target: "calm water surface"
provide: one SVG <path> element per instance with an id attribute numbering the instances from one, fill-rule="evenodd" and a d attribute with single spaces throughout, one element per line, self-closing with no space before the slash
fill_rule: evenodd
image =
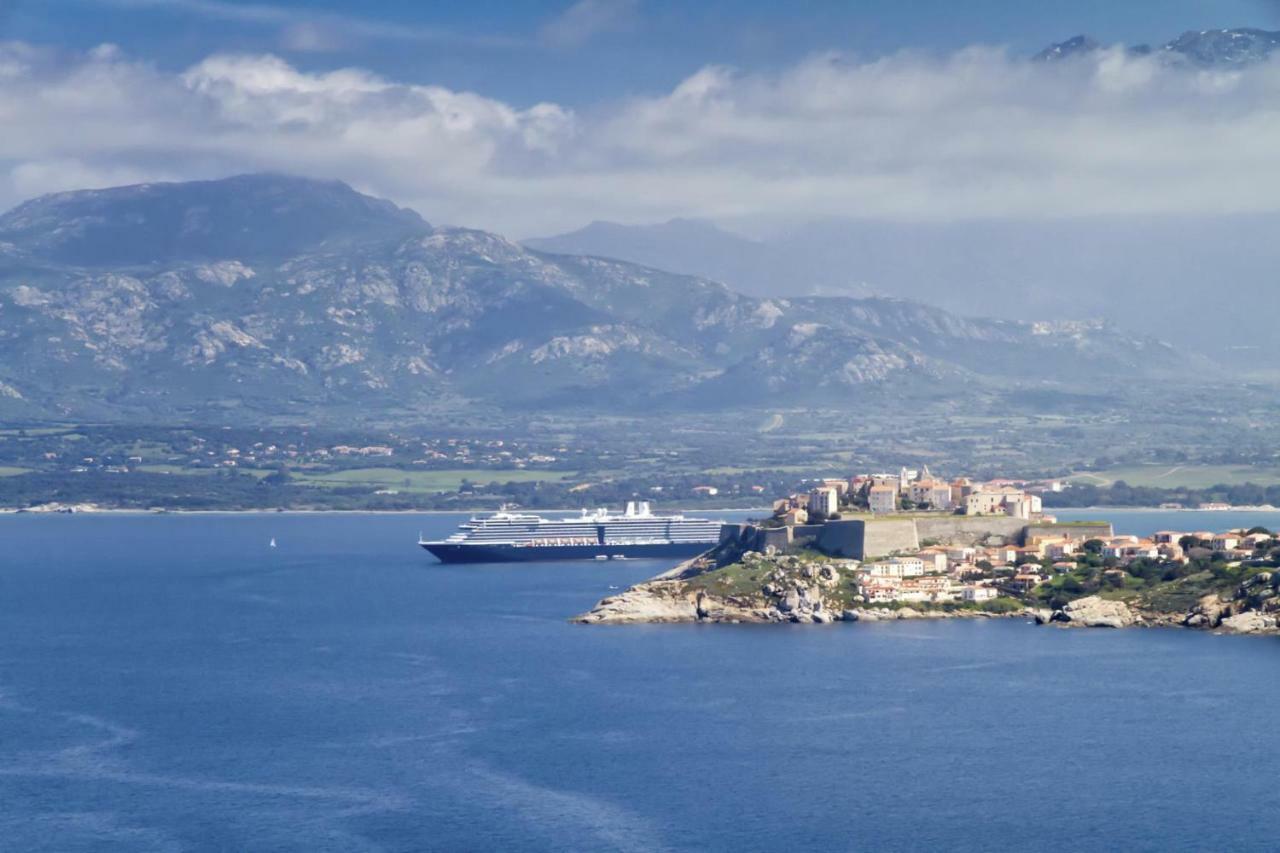
<path id="1" fill-rule="evenodd" d="M 767 849 L 1162 850 L 1276 849 L 1274 817 L 1280 804 L 1272 729 L 1280 698 L 1280 641 L 1165 631 L 1061 631 L 1007 621 L 859 625 L 582 627 L 563 621 L 608 592 L 666 567 L 642 562 L 444 568 L 412 545 L 419 531 L 442 535 L 458 522 L 457 516 L 151 516 L 0 517 L 0 850 L 302 851 Z M 1277 513 L 1244 522 L 1229 514 L 1114 513 L 1120 531 L 1280 523 Z"/>

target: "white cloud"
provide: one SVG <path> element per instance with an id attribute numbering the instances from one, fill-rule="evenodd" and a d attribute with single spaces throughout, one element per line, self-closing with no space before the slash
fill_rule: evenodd
<path id="1" fill-rule="evenodd" d="M 674 216 L 808 218 L 830 215 L 918 220 L 1269 211 L 1280 207 L 1280 175 L 1273 167 L 1280 127 L 1280 65 L 1231 72 L 1191 71 L 1111 50 L 1079 62 L 1030 63 L 979 47 L 938 59 L 904 54 L 864 64 L 825 54 L 772 74 L 746 74 L 708 66 L 663 95 L 617 102 L 585 116 L 549 102 L 522 109 L 480 94 L 396 82 L 357 68 L 307 73 L 274 56 L 216 55 L 174 75 L 108 47 L 75 55 L 9 43 L 0 55 L 0 204 L 11 204 L 42 191 L 129 181 L 206 177 L 267 168 L 338 179 L 418 208 L 431 221 L 476 225 L 519 236 L 548 233 L 598 218 L 644 221 Z"/>
<path id="2" fill-rule="evenodd" d="M 578 0 L 548 23 L 541 30 L 541 38 L 551 45 L 568 47 L 583 43 L 603 33 L 620 31 L 632 26 L 637 19 L 639 0 Z"/>

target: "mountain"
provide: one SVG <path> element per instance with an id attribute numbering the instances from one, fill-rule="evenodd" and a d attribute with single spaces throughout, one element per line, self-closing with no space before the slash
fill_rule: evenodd
<path id="1" fill-rule="evenodd" d="M 1166 62 L 1200 68 L 1230 68 L 1267 61 L 1280 44 L 1280 33 L 1252 28 L 1188 31 L 1153 51 L 1147 44 L 1127 48 L 1134 55 L 1154 55 Z M 1087 35 L 1078 35 L 1065 41 L 1051 45 L 1035 55 L 1034 59 L 1040 61 L 1060 61 L 1090 55 L 1105 46 Z"/>
<path id="2" fill-rule="evenodd" d="M 1053 44 L 1036 54 L 1033 59 L 1037 61 L 1050 61 L 1064 59 L 1076 56 L 1090 54 L 1100 49 L 1102 45 L 1094 39 L 1085 35 L 1077 35 L 1065 41 Z"/>
<path id="3" fill-rule="evenodd" d="M 1200 67 L 1238 66 L 1267 60 L 1280 45 L 1280 32 L 1248 28 L 1201 31 L 1188 31 L 1164 46 L 1163 50 L 1168 54 L 1178 57 L 1191 64 Z"/>
<path id="4" fill-rule="evenodd" d="M 304 252 L 360 243 L 372 239 L 395 239 L 430 230 L 428 224 L 415 213 L 357 192 L 339 181 L 317 181 L 279 175 L 244 175 L 217 181 L 144 184 L 119 188 L 58 193 L 31 200 L 0 217 L 0 244 L 10 243 L 38 260 L 81 266 L 122 266 L 184 261 L 212 261 L 232 257 L 247 261 L 282 259 Z"/>
<path id="5" fill-rule="evenodd" d="M 1118 332 L 1177 340 L 1180 347 L 1243 371 L 1258 372 L 1280 357 L 1280 343 L 1271 332 L 1269 314 L 1257 308 L 1271 303 L 1275 269 L 1280 268 L 1280 244 L 1270 238 L 1280 226 L 1280 215 L 1264 214 L 1184 216 L 1106 216 L 1070 219 L 990 220 L 924 223 L 829 219 L 800 224 L 749 244 L 753 260 L 744 284 L 729 277 L 735 255 L 710 240 L 701 255 L 688 249 L 699 241 L 674 234 L 679 220 L 651 230 L 636 226 L 611 226 L 611 245 L 581 247 L 625 261 L 640 261 L 673 271 L 710 277 L 760 297 L 787 298 L 817 294 L 880 295 L 918 301 L 960 313 L 1031 322 L 1110 318 Z M 570 239 L 553 238 L 528 244 L 570 251 L 579 245 Z M 1209 305 L 1215 313 L 1215 322 L 1194 322 Z M 658 234 L 673 246 L 666 252 Z"/>
<path id="6" fill-rule="evenodd" d="M 1189 363 L 1173 347 L 1097 324 L 1039 323 L 972 319 L 904 300 L 807 297 L 771 300 L 743 295 L 720 283 L 617 260 L 539 252 L 485 232 L 428 225 L 415 215 L 337 184 L 265 175 L 216 181 L 65 193 L 23 204 L 0 221 L 0 415 L 173 421 L 206 418 L 249 420 L 267 418 L 344 423 L 492 410 L 649 412 L 798 403 L 853 408 L 877 400 L 944 400 L 961 393 L 1000 394 L 1021 388 L 1073 390 L 1119 389 L 1126 381 L 1186 374 Z"/>
<path id="7" fill-rule="evenodd" d="M 794 267 L 772 247 L 725 230 L 705 220 L 673 219 L 664 223 L 632 226 L 598 220 L 572 233 L 523 241 L 527 247 L 547 253 L 581 255 L 615 258 L 657 268 L 673 270 L 731 284 L 743 293 L 768 296 L 801 291 L 789 290 L 780 286 L 781 277 L 794 273 Z"/>

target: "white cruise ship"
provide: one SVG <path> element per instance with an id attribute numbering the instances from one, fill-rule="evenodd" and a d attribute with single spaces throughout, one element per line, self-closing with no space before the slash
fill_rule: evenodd
<path id="1" fill-rule="evenodd" d="M 681 557 L 698 555 L 719 543 L 722 521 L 653 514 L 647 502 L 629 502 L 623 515 L 611 513 L 606 509 L 583 511 L 580 516 L 565 518 L 546 518 L 537 515 L 503 511 L 484 517 L 473 517 L 445 540 L 419 541 L 420 545 L 443 562 L 500 562 L 552 560 Z"/>

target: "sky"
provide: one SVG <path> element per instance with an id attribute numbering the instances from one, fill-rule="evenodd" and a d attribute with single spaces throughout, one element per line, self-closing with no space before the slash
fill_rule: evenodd
<path id="1" fill-rule="evenodd" d="M 1184 30 L 1235 26 L 1280 27 L 1280 4 L 1258 0 L 1164 0 L 1160 2 L 885 0 L 814 2 L 613 0 L 429 2 L 315 0 L 0 0 L 0 208 L 50 191 L 268 170 L 344 179 L 358 188 L 412 206 L 432 221 L 481 227 L 520 237 L 554 233 L 600 219 L 647 223 L 681 215 L 721 219 L 769 216 L 784 220 L 829 216 L 932 220 L 1271 210 L 1280 194 L 1271 155 L 1280 136 L 1280 70 L 1271 63 L 1243 73 L 1178 71 L 1116 49 L 1061 68 L 1029 63 L 1027 57 L 1052 42 L 1085 32 L 1107 44 L 1163 43 Z"/>

